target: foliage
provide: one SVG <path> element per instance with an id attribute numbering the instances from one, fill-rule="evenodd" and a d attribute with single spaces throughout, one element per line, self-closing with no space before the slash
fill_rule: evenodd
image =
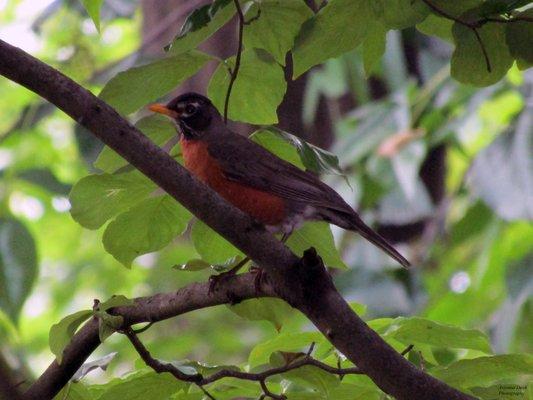
<path id="1" fill-rule="evenodd" d="M 324 259 L 344 295 L 367 305 L 366 322 L 399 351 L 412 344 L 409 360 L 452 385 L 489 400 L 499 384 L 526 382 L 533 374 L 530 356 L 533 228 L 532 224 L 532 112 L 533 86 L 531 46 L 533 39 L 530 2 L 413 0 L 331 0 L 315 14 L 302 0 L 256 0 L 246 5 L 242 64 L 230 99 L 229 119 L 263 126 L 251 136 L 253 140 L 298 167 L 318 173 L 369 221 L 386 226 L 425 223 L 427 227 L 418 242 L 401 244 L 417 268 L 407 273 L 370 245 L 324 223 L 307 223 L 286 243 L 298 254 L 313 245 Z M 132 297 L 173 289 L 233 265 L 242 254 L 182 207 L 110 149 L 94 143 L 82 132 L 74 132 L 62 113 L 45 109 L 37 98 L 24 89 L 1 80 L 0 163 L 0 336 L 6 350 L 40 374 L 53 353 L 60 363 L 63 347 L 85 320 L 97 314 L 104 340 L 116 325 L 104 306 L 88 311 L 92 298 L 107 298 L 117 293 Z M 113 14 L 106 3 L 83 1 L 87 13 L 101 32 L 88 29 L 82 5 L 65 4 L 43 19 L 41 36 L 46 40 L 40 54 L 68 74 L 91 87 L 105 99 L 149 137 L 180 160 L 174 127 L 160 116 L 146 116 L 141 107 L 163 97 L 210 62 L 217 65 L 206 92 L 221 111 L 235 57 L 222 60 L 196 49 L 236 15 L 232 0 L 215 0 L 192 12 L 163 57 L 111 68 L 102 80 L 93 77 L 138 47 L 139 16 Z M 291 353 L 305 352 L 315 342 L 314 358 L 332 366 L 352 366 L 318 333 L 310 328 L 302 316 L 277 300 L 256 299 L 234 306 L 203 311 L 166 322 L 146 333 L 151 352 L 189 372 L 212 373 L 222 363 L 241 370 L 261 371 L 276 365 Z M 109 338 L 102 347 L 102 354 L 118 351 L 106 374 L 67 385 L 58 399 L 156 398 L 200 399 L 205 395 L 197 387 L 142 368 L 126 340 Z M 297 399 L 379 399 L 383 394 L 367 377 L 354 375 L 339 377 L 308 367 L 268 379 L 269 390 Z M 301 138 L 302 132 L 286 132 L 268 125 L 278 123 L 277 110 L 288 89 L 284 65 L 292 65 L 292 80 L 307 73 L 303 115 L 310 122 L 325 104 L 334 111 L 335 139 L 329 153 Z M 445 201 L 435 204 L 419 172 L 440 147 L 446 147 Z M 228 378 L 207 387 L 215 399 L 258 398 L 263 391 L 256 383 Z M 405 51 L 410 35 L 417 38 L 418 75 L 415 83 Z M 18 1 L 10 1 L 1 21 L 15 23 Z M 341 97 L 352 100 L 341 113 Z M 376 81 L 386 93 L 375 97 Z M 188 359 L 207 361 L 213 365 L 192 362 Z M 116 379 L 127 369 L 135 371 Z M 16 122 L 23 109 L 26 117 Z"/>

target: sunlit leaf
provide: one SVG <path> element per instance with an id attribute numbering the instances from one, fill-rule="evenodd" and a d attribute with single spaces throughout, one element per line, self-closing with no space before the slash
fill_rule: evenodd
<path id="1" fill-rule="evenodd" d="M 118 74 L 109 81 L 98 96 L 115 108 L 120 114 L 127 115 L 165 95 L 185 80 L 197 72 L 211 57 L 198 51 L 167 57 L 145 65 L 131 68 Z"/>
<path id="2" fill-rule="evenodd" d="M 402 342 L 406 345 L 416 343 L 428 344 L 434 346 L 448 348 L 459 348 L 479 350 L 485 353 L 492 353 L 487 335 L 478 330 L 470 329 L 465 329 L 458 327 L 439 323 L 426 319 L 415 317 L 409 318 L 398 318 L 394 322 L 387 330 L 384 336 L 394 338 Z"/>
<path id="3" fill-rule="evenodd" d="M 473 359 L 460 360 L 452 364 L 445 368 L 431 371 L 436 377 L 453 386 L 462 387 L 487 386 L 495 382 L 505 379 L 516 379 L 520 377 L 527 377 L 531 378 L 533 375 L 533 356 L 526 354 L 509 354 L 505 355 L 498 355 L 487 357 L 480 357 Z"/>
<path id="4" fill-rule="evenodd" d="M 254 124 L 273 124 L 278 122 L 276 110 L 285 95 L 286 85 L 283 70 L 268 53 L 261 50 L 248 49 L 243 52 L 240 69 L 232 90 L 229 105 L 228 119 Z M 232 57 L 219 65 L 211 79 L 208 89 L 208 96 L 219 111 L 223 114 L 226 95 L 230 80 L 230 75 L 227 67 L 234 68 L 235 57 Z"/>
<path id="5" fill-rule="evenodd" d="M 61 364 L 63 352 L 64 348 L 69 344 L 71 339 L 78 328 L 81 324 L 93 315 L 93 310 L 82 310 L 63 318 L 61 321 L 55 324 L 50 328 L 49 337 L 49 348 L 56 357 L 58 363 Z"/>
<path id="6" fill-rule="evenodd" d="M 202 258 L 205 261 L 213 265 L 220 264 L 224 264 L 229 259 L 242 254 L 240 251 L 201 221 L 197 220 L 192 227 L 191 238 L 198 253 Z"/>
<path id="7" fill-rule="evenodd" d="M 214 33 L 232 18 L 236 11 L 235 7 L 232 0 L 214 0 L 211 4 L 207 4 L 195 9 L 192 13 L 188 15 L 179 33 L 174 39 L 172 43 L 166 46 L 165 50 L 170 50 L 172 54 L 180 54 L 195 48 L 199 44 L 210 37 Z"/>
<path id="8" fill-rule="evenodd" d="M 146 199 L 120 215 L 107 226 L 103 238 L 103 243 L 106 250 L 125 266 L 129 267 L 134 259 L 140 255 L 160 250 L 173 240 L 177 236 L 184 231 L 191 216 L 190 212 L 183 207 L 174 199 L 168 195 Z"/>
<path id="9" fill-rule="evenodd" d="M 294 40 L 300 29 L 302 23 L 313 15 L 310 9 L 303 0 L 264 0 L 259 3 L 253 3 L 246 13 L 246 18 L 251 22 L 244 27 L 244 44 L 246 48 L 260 48 L 269 52 L 279 64 L 285 64 L 285 55 L 293 46 Z"/>
<path id="10" fill-rule="evenodd" d="M 176 129 L 168 119 L 168 118 L 158 115 L 154 115 L 140 119 L 135 125 L 136 128 L 140 130 L 156 144 L 161 146 L 170 139 L 177 135 Z M 108 146 L 105 146 L 100 153 L 94 164 L 95 167 L 107 173 L 113 173 L 122 167 L 123 167 L 129 163 Z"/>
<path id="11" fill-rule="evenodd" d="M 156 188 L 156 185 L 137 171 L 114 175 L 108 174 L 89 175 L 83 178 L 75 184 L 70 194 L 70 202 L 72 206 L 70 211 L 73 218 L 80 224 L 86 228 L 91 229 L 96 229 L 103 225 L 106 221 L 141 201 Z"/>
<path id="12" fill-rule="evenodd" d="M 187 387 L 189 383 L 178 380 L 169 373 L 163 373 L 159 374 L 155 372 L 147 372 L 149 373 L 138 374 L 122 380 L 122 382 L 113 385 L 100 396 L 98 400 L 114 400 L 118 399 L 125 400 L 144 400 L 148 398 L 151 400 L 167 400 L 178 391 Z"/>
<path id="13" fill-rule="evenodd" d="M 293 51 L 293 78 L 296 78 L 313 66 L 331 58 L 353 49 L 361 43 L 366 35 L 370 24 L 374 21 L 374 15 L 369 0 L 332 0 L 313 17 L 304 23 L 295 43 Z"/>
<path id="14" fill-rule="evenodd" d="M 293 311 L 291 307 L 281 299 L 271 298 L 260 298 L 258 299 L 251 299 L 234 305 L 228 306 L 229 309 L 241 317 L 253 321 L 266 320 L 272 323 L 277 330 L 280 331 L 283 324 L 292 314 Z"/>
<path id="15" fill-rule="evenodd" d="M 287 246 L 299 256 L 303 255 L 304 251 L 311 247 L 315 248 L 326 266 L 330 267 L 347 269 L 347 267 L 336 248 L 331 230 L 328 224 L 324 222 L 307 222 L 300 228 L 292 233 L 287 241 Z"/>
<path id="16" fill-rule="evenodd" d="M 97 30 L 100 32 L 100 9 L 102 5 L 103 1 L 104 0 L 81 0 L 85 8 L 91 19 L 92 19 Z"/>
<path id="17" fill-rule="evenodd" d="M 321 333 L 317 332 L 302 332 L 300 333 L 286 333 L 278 334 L 275 338 L 259 344 L 254 347 L 249 356 L 248 362 L 252 367 L 268 362 L 271 354 L 276 351 L 291 352 L 301 351 L 306 352 L 314 341 L 316 343 L 325 340 Z"/>

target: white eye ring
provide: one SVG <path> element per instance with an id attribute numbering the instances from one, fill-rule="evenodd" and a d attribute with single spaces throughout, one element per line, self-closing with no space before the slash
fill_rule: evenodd
<path id="1" fill-rule="evenodd" d="M 190 115 L 195 113 L 197 109 L 194 105 L 190 104 L 185 107 L 185 112 Z"/>

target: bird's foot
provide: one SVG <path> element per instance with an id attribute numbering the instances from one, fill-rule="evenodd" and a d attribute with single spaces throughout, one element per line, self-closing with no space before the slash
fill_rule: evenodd
<path id="1" fill-rule="evenodd" d="M 239 270 L 250 260 L 247 256 L 239 262 L 233 267 L 227 271 L 221 273 L 217 275 L 211 275 L 209 278 L 209 284 L 208 295 L 212 294 L 216 289 L 217 285 L 222 281 L 226 280 L 226 279 L 236 275 Z"/>

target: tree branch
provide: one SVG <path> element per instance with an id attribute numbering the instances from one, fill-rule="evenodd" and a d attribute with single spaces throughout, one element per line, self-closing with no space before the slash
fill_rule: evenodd
<path id="1" fill-rule="evenodd" d="M 242 300 L 259 297 L 270 296 L 276 296 L 270 285 L 263 285 L 260 292 L 256 291 L 254 274 L 246 273 L 221 282 L 213 292 L 209 293 L 209 283 L 194 283 L 186 286 L 174 292 L 134 299 L 134 305 L 117 307 L 108 311 L 114 315 L 121 315 L 124 319 L 124 329 L 134 324 L 145 322 L 154 323 L 192 311 L 222 304 L 230 304 Z M 68 381 L 100 344 L 98 332 L 98 322 L 97 318 L 92 318 L 75 334 L 70 343 L 64 350 L 62 364 L 58 364 L 54 361 L 25 394 L 25 399 L 39 400 L 52 399 Z"/>
<path id="2" fill-rule="evenodd" d="M 226 202 L 215 192 L 191 176 L 188 171 L 152 142 L 108 105 L 64 75 L 21 50 L 0 40 L 0 74 L 24 86 L 50 101 L 91 132 L 152 180 L 204 222 L 245 253 L 266 272 L 273 288 L 280 297 L 304 313 L 332 344 L 367 375 L 385 392 L 401 400 L 439 400 L 472 399 L 471 397 L 422 372 L 398 353 L 356 315 L 335 288 L 321 261 L 313 251 L 308 250 L 301 260 L 252 218 Z M 99 343 L 96 332 L 88 324 L 76 335 L 64 357 L 65 361 L 59 367 L 55 361 L 30 389 L 28 398 L 37 399 L 51 398 L 76 370 L 74 356 L 78 351 L 87 357 Z M 146 321 L 146 310 L 135 306 L 137 322 Z M 75 351 L 76 346 L 87 346 Z M 161 313 L 154 316 L 162 319 Z M 188 306 L 188 311 L 195 309 Z"/>
<path id="3" fill-rule="evenodd" d="M 349 368 L 336 368 L 322 362 L 311 357 L 311 353 L 314 346 L 314 342 L 307 354 L 303 354 L 298 358 L 279 367 L 273 368 L 257 373 L 252 373 L 235 370 L 224 369 L 205 377 L 200 374 L 189 375 L 184 373 L 170 363 L 163 363 L 153 358 L 150 353 L 131 328 L 127 328 L 123 332 L 128 338 L 144 362 L 158 373 L 169 372 L 177 379 L 182 381 L 191 382 L 205 390 L 204 386 L 229 377 L 239 379 L 259 382 L 263 391 L 265 396 L 275 399 L 285 399 L 284 395 L 277 395 L 269 391 L 266 385 L 266 380 L 270 377 L 284 373 L 306 366 L 313 366 L 329 373 L 337 375 L 340 377 L 351 374 L 362 374 L 359 368 L 355 367 Z"/>

